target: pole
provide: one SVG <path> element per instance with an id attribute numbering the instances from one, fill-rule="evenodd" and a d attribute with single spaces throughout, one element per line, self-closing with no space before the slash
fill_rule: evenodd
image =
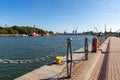
<path id="1" fill-rule="evenodd" d="M 72 74 L 72 61 L 73 63 L 72 56 L 72 38 L 67 38 L 67 55 L 66 59 L 67 65 L 67 77 L 70 78 L 71 78 Z"/>
<path id="2" fill-rule="evenodd" d="M 84 44 L 85 48 L 84 46 L 85 56 L 85 60 L 88 60 L 88 39 L 89 38 L 85 37 L 85 46 Z"/>

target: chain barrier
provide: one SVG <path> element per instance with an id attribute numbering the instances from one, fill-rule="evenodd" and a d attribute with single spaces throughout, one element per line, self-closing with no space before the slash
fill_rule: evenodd
<path id="1" fill-rule="evenodd" d="M 71 78 L 72 74 L 72 68 L 73 64 L 71 63 L 73 63 L 72 54 L 72 38 L 67 38 L 67 53 L 66 60 L 66 64 L 62 71 L 60 73 L 53 76 L 48 79 L 51 80 L 51 79 L 54 80 L 52 79 L 57 80 L 61 78 L 61 77 L 66 76 L 62 74 L 65 74 L 67 71 L 67 77 L 70 78 Z"/>
<path id="2" fill-rule="evenodd" d="M 13 60 L 11 59 L 0 59 L 0 63 L 31 63 L 38 62 L 42 60 L 42 61 L 47 59 L 51 57 L 53 57 L 58 54 L 58 53 L 62 51 L 63 47 L 64 49 L 66 45 L 67 47 L 67 43 L 65 41 L 64 44 L 57 49 L 57 50 L 50 54 L 46 56 L 33 59 L 24 59 L 26 60 L 20 59 Z M 80 40 L 83 40 L 83 38 L 80 38 Z"/>
<path id="3" fill-rule="evenodd" d="M 57 54 L 62 51 L 62 49 L 66 47 L 66 42 L 64 42 L 64 44 L 57 49 L 57 50 L 52 53 L 50 53 L 50 54 L 46 56 L 33 59 L 31 59 L 21 60 L 23 59 L 19 60 L 21 59 L 16 60 L 8 59 L 0 59 L 0 63 L 31 63 L 38 62 L 42 60 L 42 61 L 47 59 L 51 57 L 53 57 Z"/>
<path id="4" fill-rule="evenodd" d="M 55 55 L 62 51 L 63 48 L 67 47 L 67 43 L 68 42 L 63 42 L 65 43 L 52 53 L 50 53 L 50 54 L 46 56 L 33 59 L 19 60 L 4 59 L 0 59 L 0 63 L 31 63 L 38 62 L 42 60 L 45 60 L 51 57 L 55 57 Z M 76 63 L 73 61 L 72 56 L 71 58 L 72 54 L 71 45 L 68 45 L 69 46 L 71 47 L 68 47 L 67 54 L 71 54 L 71 56 L 69 56 L 71 59 L 68 58 L 66 61 L 67 62 L 65 66 L 60 73 L 57 74 L 49 78 L 49 80 L 60 80 L 61 78 L 62 77 L 66 75 L 66 71 L 67 73 L 67 75 L 70 79 L 72 75 L 72 67 L 74 67 Z M 82 38 L 79 38 L 79 40 L 85 40 L 86 43 L 83 45 L 86 47 L 82 47 L 85 49 L 85 54 L 87 55 L 83 56 L 87 58 L 85 58 L 87 61 L 88 57 L 88 50 L 89 52 L 88 42 L 91 42 L 91 40 L 87 38 L 86 39 Z M 80 62 L 82 59 L 84 58 L 80 59 Z M 69 50 L 70 48 L 70 52 Z M 68 64 L 69 62 L 69 66 Z"/>
<path id="5" fill-rule="evenodd" d="M 79 40 L 85 40 L 85 44 L 83 45 L 86 47 L 82 47 L 85 49 L 85 56 L 81 57 L 79 61 L 77 59 L 76 63 L 74 60 L 70 60 L 66 59 L 70 62 L 65 61 L 67 62 L 65 66 L 61 72 L 47 79 L 52 80 L 58 80 L 63 79 L 64 80 L 64 78 L 70 78 L 72 75 L 71 71 L 72 72 L 70 68 L 74 67 L 75 65 L 85 58 L 87 61 L 88 57 L 88 41 L 91 42 L 91 40 L 86 37 Z M 70 65 L 67 64 L 70 63 L 74 63 Z M 67 76 L 68 77 L 65 76 L 66 74 Z M 69 54 L 71 53 L 66 53 Z M 69 57 L 70 57 L 70 56 L 69 55 Z M 69 67 L 69 68 L 68 69 L 68 67 Z"/>
<path id="6" fill-rule="evenodd" d="M 92 40 L 92 37 L 91 39 L 87 37 L 82 38 L 78 39 L 81 41 L 85 40 L 84 41 L 86 40 L 84 39 L 87 38 L 88 51 L 88 52 L 91 51 L 92 47 L 91 49 L 92 42 L 91 44 Z M 82 46 L 84 46 L 81 48 L 85 48 L 84 45 L 85 47 L 84 43 Z M 78 51 L 78 53 L 79 53 L 79 52 Z"/>
<path id="7" fill-rule="evenodd" d="M 99 41 L 99 47 L 102 43 L 103 45 L 103 42 L 109 37 L 107 36 L 101 36 L 103 37 L 98 37 Z"/>
<path id="8" fill-rule="evenodd" d="M 60 80 L 62 77 L 63 79 L 66 74 L 67 68 L 66 70 L 67 66 L 66 64 L 65 66 L 61 72 L 53 76 L 48 78 L 50 80 Z"/>

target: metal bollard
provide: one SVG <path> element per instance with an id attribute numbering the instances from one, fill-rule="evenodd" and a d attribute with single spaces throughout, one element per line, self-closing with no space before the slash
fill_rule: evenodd
<path id="1" fill-rule="evenodd" d="M 67 65 L 67 77 L 70 78 L 71 78 L 72 74 L 72 64 L 73 60 L 72 55 L 72 38 L 67 38 L 67 55 L 66 59 Z"/>
<path id="2" fill-rule="evenodd" d="M 88 60 L 88 39 L 89 38 L 85 37 L 85 43 L 84 47 L 85 55 L 85 60 Z"/>
<path id="3" fill-rule="evenodd" d="M 92 41 L 92 52 L 97 52 L 98 50 L 98 38 L 96 37 L 94 37 Z"/>

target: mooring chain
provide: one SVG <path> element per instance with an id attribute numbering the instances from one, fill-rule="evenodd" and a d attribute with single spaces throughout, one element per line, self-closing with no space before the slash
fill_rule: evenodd
<path id="1" fill-rule="evenodd" d="M 63 42 L 65 43 L 61 46 L 59 47 L 61 48 L 59 48 L 52 53 L 49 54 L 49 55 L 42 57 L 34 59 L 34 61 L 35 59 L 37 63 L 38 62 L 41 60 L 45 60 L 51 57 L 55 57 L 56 54 L 58 54 L 58 52 L 62 51 L 62 49 L 66 47 L 66 42 Z M 38 60 L 36 60 L 36 59 L 37 59 Z"/>
<path id="2" fill-rule="evenodd" d="M 83 41 L 86 37 L 82 38 L 80 38 L 77 40 Z M 88 38 L 87 37 L 89 43 L 90 42 L 92 41 Z"/>
<path id="3" fill-rule="evenodd" d="M 24 60 L 20 59 L 16 60 L 8 59 L 0 59 L 0 63 L 29 63 L 38 62 L 42 60 L 42 61 L 47 59 L 51 57 L 55 57 L 56 54 L 58 54 L 58 52 L 62 51 L 63 48 L 65 48 L 67 43 L 65 41 L 64 43 L 61 47 L 60 45 L 60 48 L 59 48 L 52 53 L 50 53 L 50 54 L 46 56 L 33 59 L 28 59 Z"/>
<path id="4" fill-rule="evenodd" d="M 67 44 L 65 44 L 52 53 L 53 56 L 57 53 L 61 51 L 62 51 L 62 50 L 65 46 Z"/>
<path id="5" fill-rule="evenodd" d="M 62 70 L 61 72 L 49 78 L 49 80 L 60 80 L 62 78 L 66 77 L 67 73 L 66 75 L 67 69 L 67 63 L 66 65 Z M 71 66 L 73 67 L 80 61 L 84 59 L 84 55 L 80 60 L 75 62 L 76 61 L 72 61 L 73 64 Z M 91 40 L 87 38 L 88 42 L 91 42 Z M 80 38 L 79 40 L 84 40 L 84 38 Z M 87 45 L 88 47 L 88 44 Z"/>
<path id="6" fill-rule="evenodd" d="M 90 42 L 92 41 L 88 38 L 87 37 L 89 43 Z"/>
<path id="7" fill-rule="evenodd" d="M 100 45 L 106 40 L 107 36 L 102 36 L 104 37 L 99 37 L 99 45 Z"/>
<path id="8" fill-rule="evenodd" d="M 67 66 L 66 64 L 65 66 L 60 73 L 57 74 L 48 78 L 48 80 L 65 80 L 60 78 L 62 78 L 66 77 L 66 73 L 67 69 L 66 70 Z"/>

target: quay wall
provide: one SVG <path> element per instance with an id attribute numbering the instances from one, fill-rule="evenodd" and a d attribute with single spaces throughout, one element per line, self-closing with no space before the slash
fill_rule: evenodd
<path id="1" fill-rule="evenodd" d="M 23 36 L 23 34 L 0 34 L 0 37 L 8 37 L 11 36 L 9 37 L 14 36 Z"/>

